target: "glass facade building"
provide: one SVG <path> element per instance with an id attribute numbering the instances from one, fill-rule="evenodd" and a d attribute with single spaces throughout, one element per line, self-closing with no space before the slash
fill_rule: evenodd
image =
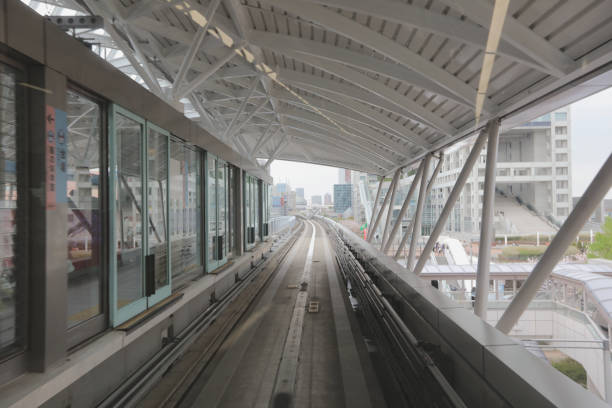
<path id="1" fill-rule="evenodd" d="M 352 207 L 352 184 L 334 184 L 333 188 L 334 190 L 334 197 L 333 201 L 334 207 L 334 212 L 338 213 L 342 213 L 348 209 Z"/>

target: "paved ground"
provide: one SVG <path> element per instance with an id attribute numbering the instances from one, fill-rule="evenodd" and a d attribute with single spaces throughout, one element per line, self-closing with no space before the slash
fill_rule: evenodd
<path id="1" fill-rule="evenodd" d="M 184 402 L 184 406 L 211 407 L 367 407 L 384 405 L 366 349 L 344 295 L 343 285 L 337 274 L 332 252 L 326 233 L 320 225 L 313 222 L 307 222 L 302 235 L 281 265 L 276 275 L 226 341 L 210 366 L 201 376 Z M 306 306 L 318 301 L 318 312 L 309 312 L 300 306 L 300 298 L 307 294 Z M 309 281 L 306 293 L 300 294 L 300 282 Z M 295 378 L 295 382 L 284 383 L 282 378 Z"/>

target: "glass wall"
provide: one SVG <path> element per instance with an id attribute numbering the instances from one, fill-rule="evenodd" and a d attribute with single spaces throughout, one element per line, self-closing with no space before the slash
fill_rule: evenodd
<path id="1" fill-rule="evenodd" d="M 270 232 L 269 228 L 270 212 L 270 197 L 271 193 L 269 184 L 262 181 L 261 184 L 261 198 L 262 206 L 261 210 L 262 222 L 262 228 L 261 235 L 262 239 L 268 236 Z"/>
<path id="2" fill-rule="evenodd" d="M 244 217 L 245 249 L 251 249 L 260 238 L 259 234 L 260 226 L 259 201 L 259 184 L 258 179 L 245 173 L 244 180 Z"/>
<path id="3" fill-rule="evenodd" d="M 169 134 L 163 130 L 147 122 L 147 135 L 146 144 L 147 160 L 147 188 L 147 209 L 146 213 L 147 225 L 147 255 L 153 264 L 153 271 L 146 279 L 154 278 L 153 288 L 147 291 L 148 303 L 155 303 L 168 295 L 170 286 L 170 276 L 169 272 L 170 260 L 168 254 L 169 239 L 168 222 L 169 217 L 168 208 L 169 138 Z"/>
<path id="4" fill-rule="evenodd" d="M 101 151 L 103 137 L 102 108 L 98 102 L 74 90 L 67 90 L 66 163 L 66 184 L 65 188 L 67 207 L 67 253 L 68 257 L 67 268 L 68 293 L 67 300 L 67 327 L 72 328 L 103 313 L 102 302 L 103 296 L 103 246 L 101 180 L 102 156 Z M 60 187 L 58 178 L 57 194 L 64 190 Z M 60 120 L 56 113 L 56 124 Z"/>
<path id="5" fill-rule="evenodd" d="M 229 228 L 229 224 L 230 220 L 228 208 L 229 201 L 228 172 L 229 167 L 226 162 L 211 154 L 207 154 L 207 195 L 208 211 L 207 215 L 208 219 L 207 225 L 208 271 L 213 271 L 227 262 L 228 255 L 230 251 Z"/>
<path id="6" fill-rule="evenodd" d="M 113 106 L 110 141 L 111 195 L 110 219 L 113 221 L 110 233 L 112 245 L 110 271 L 110 308 L 113 324 L 117 325 L 158 302 L 170 294 L 171 277 L 169 271 L 168 201 L 168 153 L 169 133 L 116 106 Z"/>
<path id="7" fill-rule="evenodd" d="M 171 140 L 170 165 L 170 230 L 173 288 L 177 288 L 188 280 L 202 273 L 201 234 L 201 152 L 192 148 L 177 140 Z"/>
<path id="8" fill-rule="evenodd" d="M 18 159 L 18 106 L 22 106 L 18 100 L 17 81 L 17 72 L 5 65 L 0 63 L 0 263 L 0 356 L 10 352 L 13 347 L 20 342 L 23 326 L 26 321 L 23 317 L 19 318 L 20 303 L 19 299 L 23 294 L 18 284 L 19 272 L 18 268 L 19 238 L 21 234 L 18 210 L 22 208 L 22 200 L 18 193 L 18 182 L 21 182 L 17 169 Z"/>

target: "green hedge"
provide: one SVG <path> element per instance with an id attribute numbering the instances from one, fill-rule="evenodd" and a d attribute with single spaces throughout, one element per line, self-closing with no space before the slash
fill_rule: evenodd
<path id="1" fill-rule="evenodd" d="M 509 262 L 515 262 L 526 261 L 530 258 L 536 257 L 537 258 L 541 257 L 546 250 L 547 246 L 543 245 L 537 246 L 510 246 L 503 248 L 501 253 L 498 258 L 498 261 Z M 574 246 L 570 246 L 564 255 L 568 256 L 575 255 L 579 252 Z"/>
<path id="2" fill-rule="evenodd" d="M 581 364 L 574 360 L 569 357 L 551 364 L 558 370 L 577 383 L 581 385 L 586 388 L 587 379 L 587 375 L 585 369 Z"/>

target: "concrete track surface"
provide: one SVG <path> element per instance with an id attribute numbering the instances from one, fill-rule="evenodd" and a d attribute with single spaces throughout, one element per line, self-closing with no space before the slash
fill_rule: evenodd
<path id="1" fill-rule="evenodd" d="M 219 351 L 182 400 L 181 407 L 380 407 L 385 405 L 362 337 L 337 269 L 326 231 L 318 223 L 307 220 L 301 235 L 278 268 L 275 274 L 221 346 Z"/>

